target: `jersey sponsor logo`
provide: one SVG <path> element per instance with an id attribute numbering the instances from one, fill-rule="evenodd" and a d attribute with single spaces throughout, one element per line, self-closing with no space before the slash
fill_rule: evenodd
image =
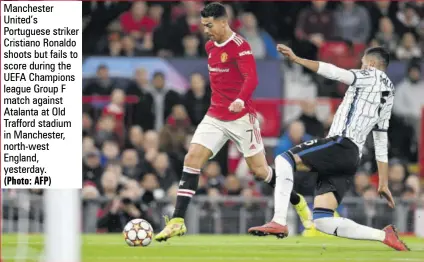
<path id="1" fill-rule="evenodd" d="M 226 62 L 228 59 L 228 54 L 225 52 L 224 51 L 221 55 L 221 62 Z"/>
<path id="2" fill-rule="evenodd" d="M 209 66 L 211 65 L 208 65 L 208 70 L 211 72 L 227 73 L 231 70 L 228 68 L 214 68 Z"/>
<path id="3" fill-rule="evenodd" d="M 252 55 L 252 54 L 251 50 L 247 50 L 247 51 L 240 52 L 239 54 L 240 58 L 242 56 L 248 55 Z"/>

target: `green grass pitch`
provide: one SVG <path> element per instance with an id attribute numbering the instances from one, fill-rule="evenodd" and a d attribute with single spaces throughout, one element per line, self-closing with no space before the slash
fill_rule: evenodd
<path id="1" fill-rule="evenodd" d="M 269 262 L 283 261 L 288 262 L 307 261 L 350 261 L 373 262 L 404 261 L 424 262 L 424 239 L 409 237 L 403 238 L 412 250 L 411 252 L 401 252 L 395 251 L 378 242 L 349 240 L 332 237 L 291 237 L 284 239 L 278 239 L 274 237 L 257 237 L 246 235 L 188 235 L 181 237 L 176 237 L 162 243 L 154 242 L 148 247 L 130 247 L 126 245 L 121 234 L 116 235 L 104 234 L 100 235 L 83 235 L 82 262 L 114 262 L 149 261 L 156 262 L 160 261 L 167 262 L 188 262 L 192 261 L 205 262 L 221 261 L 242 262 L 264 261 Z M 4 262 L 15 261 L 17 245 L 27 246 L 26 256 L 33 259 L 25 258 L 19 261 L 37 261 L 43 247 L 43 236 L 35 235 L 24 236 L 21 240 L 17 235 L 4 234 L 1 239 L 2 245 L 2 257 Z"/>

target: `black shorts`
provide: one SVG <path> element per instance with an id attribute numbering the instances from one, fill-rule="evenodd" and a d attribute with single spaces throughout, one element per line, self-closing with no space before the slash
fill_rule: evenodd
<path id="1" fill-rule="evenodd" d="M 318 176 L 316 188 L 316 195 L 324 194 L 329 192 L 333 192 L 339 204 L 343 198 L 345 194 L 350 188 L 354 176 L 357 170 L 360 160 L 358 147 L 352 141 L 347 138 L 336 136 L 325 138 L 317 139 L 305 142 L 289 150 L 288 153 L 293 155 L 297 154 L 305 165 L 311 168 L 311 172 L 317 172 Z"/>

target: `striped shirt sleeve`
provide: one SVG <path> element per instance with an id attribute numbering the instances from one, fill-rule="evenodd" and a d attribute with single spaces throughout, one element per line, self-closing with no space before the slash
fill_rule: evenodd
<path id="1" fill-rule="evenodd" d="M 379 115 L 380 115 L 379 119 L 377 123 L 373 129 L 373 131 L 378 131 L 385 132 L 387 131 L 389 127 L 389 123 L 391 116 L 393 105 L 393 97 L 391 97 L 388 102 L 381 107 Z"/>

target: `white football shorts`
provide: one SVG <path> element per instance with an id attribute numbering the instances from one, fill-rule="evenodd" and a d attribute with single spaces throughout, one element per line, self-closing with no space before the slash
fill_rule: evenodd
<path id="1" fill-rule="evenodd" d="M 264 150 L 263 142 L 261 136 L 259 120 L 253 115 L 248 113 L 244 116 L 234 121 L 222 121 L 206 115 L 198 126 L 193 136 L 191 143 L 194 144 L 199 144 L 211 150 L 213 154 L 211 158 L 213 158 L 229 139 L 235 143 L 238 149 L 243 155 L 245 158 L 250 157 Z"/>

